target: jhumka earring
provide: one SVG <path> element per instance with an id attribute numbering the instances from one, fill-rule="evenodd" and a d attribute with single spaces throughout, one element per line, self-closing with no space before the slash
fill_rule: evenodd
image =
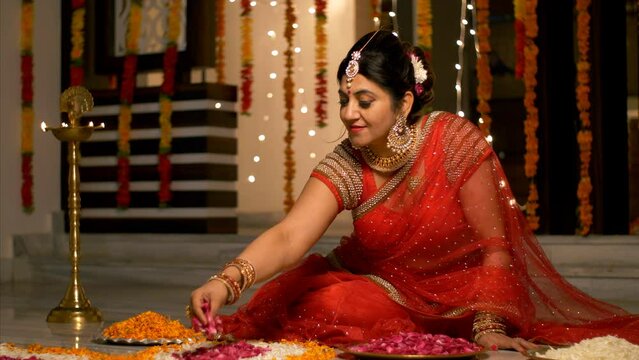
<path id="1" fill-rule="evenodd" d="M 407 119 L 404 115 L 400 115 L 391 129 L 387 137 L 387 147 L 395 153 L 402 153 L 406 152 L 411 145 L 413 141 L 412 130 L 407 124 Z"/>

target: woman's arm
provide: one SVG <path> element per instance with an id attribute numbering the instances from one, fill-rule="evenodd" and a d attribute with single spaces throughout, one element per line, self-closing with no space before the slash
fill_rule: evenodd
<path id="1" fill-rule="evenodd" d="M 478 239 L 482 240 L 491 239 L 504 239 L 505 235 L 504 223 L 502 217 L 503 212 L 500 206 L 500 201 L 491 167 L 490 158 L 487 158 L 477 169 L 460 189 L 460 197 L 465 216 L 469 224 L 475 231 Z M 505 266 L 506 267 L 510 265 L 511 259 L 508 249 L 500 246 L 490 246 L 483 249 L 483 265 Z"/>
<path id="2" fill-rule="evenodd" d="M 335 197 L 325 184 L 315 178 L 311 177 L 306 184 L 295 204 L 285 218 L 252 241 L 238 256 L 252 264 L 255 270 L 256 282 L 266 280 L 281 271 L 297 264 L 315 243 L 319 240 L 338 213 L 338 203 Z M 210 303 L 211 315 L 215 315 L 219 309 L 226 301 L 228 295 L 227 290 L 223 283 L 219 281 L 209 281 L 191 293 L 191 308 L 195 316 L 204 324 L 209 323 L 201 309 L 204 302 Z M 233 267 L 229 267 L 224 270 L 226 275 L 239 282 L 242 278 L 239 270 Z"/>
<path id="3" fill-rule="evenodd" d="M 505 238 L 505 231 L 501 201 L 495 178 L 492 172 L 490 158 L 487 158 L 476 170 L 460 190 L 460 196 L 465 216 L 469 224 L 476 232 L 477 238 L 482 240 L 491 239 L 497 239 L 496 243 L 503 239 L 505 244 L 509 244 Z M 497 331 L 476 332 L 475 341 L 486 348 L 496 350 L 500 348 L 511 348 L 523 353 L 530 349 L 535 348 L 536 345 L 521 338 L 513 338 L 502 332 L 506 324 L 502 324 L 503 328 L 498 325 L 494 327 Z M 512 262 L 510 249 L 504 246 L 495 245 L 482 248 L 484 266 L 494 266 L 508 269 Z M 487 325 L 478 322 L 487 320 L 476 317 L 476 322 L 479 328 Z M 480 316 L 491 318 L 489 314 L 485 313 Z"/>

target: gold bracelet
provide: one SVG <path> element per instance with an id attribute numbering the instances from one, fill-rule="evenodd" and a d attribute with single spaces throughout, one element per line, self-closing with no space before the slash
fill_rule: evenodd
<path id="1" fill-rule="evenodd" d="M 225 304 L 228 305 L 235 303 L 239 298 L 241 294 L 240 286 L 237 281 L 233 279 L 229 276 L 223 273 L 219 273 L 210 277 L 208 281 L 219 281 L 224 284 L 227 290 L 227 300 Z"/>
<path id="2" fill-rule="evenodd" d="M 252 264 L 246 260 L 241 258 L 237 258 L 225 264 L 224 269 L 229 267 L 233 267 L 237 268 L 241 275 L 241 291 L 243 291 L 250 287 L 254 284 L 256 276 L 255 270 Z"/>
<path id="3" fill-rule="evenodd" d="M 480 338 L 484 335 L 488 334 L 489 333 L 497 333 L 501 334 L 506 335 L 506 332 L 504 330 L 498 329 L 487 329 L 476 333 L 473 338 L 473 339 L 476 344 Z"/>

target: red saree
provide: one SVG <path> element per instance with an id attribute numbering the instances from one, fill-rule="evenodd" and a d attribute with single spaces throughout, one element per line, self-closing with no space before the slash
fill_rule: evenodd
<path id="1" fill-rule="evenodd" d="M 346 139 L 317 166 L 312 175 L 326 184 L 335 195 L 341 209 L 352 209 L 354 230 L 329 256 L 311 255 L 298 267 L 284 273 L 261 287 L 249 302 L 232 315 L 223 317 L 224 330 L 240 338 L 251 338 L 304 340 L 313 339 L 331 345 L 357 342 L 402 331 L 418 331 L 470 338 L 474 312 L 487 311 L 502 316 L 509 324 L 509 335 L 550 343 L 571 343 L 595 336 L 615 335 L 639 344 L 639 316 L 629 314 L 621 308 L 591 298 L 565 281 L 553 267 L 529 228 L 512 194 L 496 155 L 473 124 L 452 114 L 437 112 L 426 116 L 419 124 L 419 142 L 409 162 L 381 187 L 376 186 L 372 171 Z"/>

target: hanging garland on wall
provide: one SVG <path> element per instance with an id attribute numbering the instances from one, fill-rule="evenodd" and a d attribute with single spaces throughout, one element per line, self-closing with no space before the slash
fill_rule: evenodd
<path id="1" fill-rule="evenodd" d="M 160 134 L 158 165 L 160 183 L 158 195 L 159 203 L 160 207 L 167 207 L 172 197 L 170 186 L 171 184 L 171 167 L 170 156 L 172 149 L 171 141 L 172 139 L 172 126 L 171 122 L 172 112 L 172 97 L 175 91 L 175 76 L 178 52 L 177 45 L 178 39 L 180 35 L 180 24 L 182 3 L 181 0 L 172 0 L 167 5 L 167 30 L 165 34 L 166 46 L 163 58 L 163 82 L 160 88 L 159 102 L 160 112 L 159 118 Z"/>
<path id="2" fill-rule="evenodd" d="M 478 105 L 476 109 L 480 116 L 479 126 L 485 138 L 489 136 L 492 119 L 490 115 L 491 108 L 489 102 L 492 96 L 493 86 L 493 78 L 490 70 L 489 55 L 491 51 L 491 47 L 489 39 L 491 31 L 489 21 L 490 10 L 489 5 L 489 0 L 476 0 L 475 7 L 477 50 L 477 55 L 476 70 L 478 79 L 477 92 Z"/>
<path id="3" fill-rule="evenodd" d="M 432 35 L 433 31 L 432 26 L 432 11 L 431 0 L 418 0 L 417 5 L 417 30 L 416 28 L 417 36 L 417 43 L 423 50 L 427 59 L 431 60 L 432 44 Z"/>
<path id="4" fill-rule="evenodd" d="M 136 80 L 137 64 L 138 41 L 140 34 L 142 14 L 142 0 L 131 0 L 130 6 L 126 37 L 126 54 L 124 58 L 123 71 L 120 87 L 120 109 L 118 121 L 118 173 L 117 177 L 118 181 L 118 189 L 116 197 L 117 207 L 120 209 L 127 209 L 130 204 L 130 135 L 132 115 L 131 109 Z"/>
<path id="5" fill-rule="evenodd" d="M 327 39 L 326 28 L 327 18 L 326 14 L 327 0 L 315 0 L 315 17 L 316 21 L 315 26 L 316 43 L 315 52 L 316 88 L 315 86 L 316 102 L 315 110 L 316 116 L 316 125 L 320 128 L 327 126 L 327 77 Z"/>
<path id="6" fill-rule="evenodd" d="M 292 78 L 294 65 L 293 56 L 293 46 L 294 28 L 293 26 L 296 22 L 296 17 L 294 11 L 294 7 L 291 0 L 286 0 L 284 36 L 286 40 L 285 61 L 286 75 L 283 82 L 285 105 L 285 113 L 284 117 L 287 124 L 286 131 L 284 139 L 285 143 L 285 178 L 284 190 L 285 194 L 284 203 L 284 209 L 287 214 L 294 204 L 293 191 L 293 182 L 295 175 L 295 168 L 294 151 L 292 145 L 294 137 L 293 118 L 294 96 L 294 83 Z"/>
<path id="7" fill-rule="evenodd" d="M 371 16 L 374 21 L 376 21 L 376 24 L 378 27 L 380 23 L 381 25 L 381 13 L 380 9 L 381 7 L 380 0 L 370 0 L 371 10 Z"/>
<path id="8" fill-rule="evenodd" d="M 577 105 L 581 127 L 577 134 L 577 141 L 579 145 L 580 153 L 580 180 L 578 184 L 577 195 L 579 201 L 578 210 L 578 220 L 577 233 L 584 236 L 590 233 L 593 217 L 592 213 L 593 207 L 590 202 L 590 197 L 592 190 L 592 185 L 589 170 L 591 159 L 591 155 L 592 135 L 590 123 L 590 112 L 591 104 L 589 99 L 590 91 L 590 70 L 589 53 L 590 23 L 591 17 L 589 11 L 591 0 L 576 0 L 577 24 L 577 37 L 579 58 L 577 64 L 577 85 L 576 89 Z"/>
<path id="9" fill-rule="evenodd" d="M 250 115 L 250 111 L 252 103 L 253 64 L 252 39 L 252 21 L 250 0 L 241 0 L 241 45 L 241 83 L 240 87 L 241 91 L 241 114 L 246 115 Z"/>
<path id="10" fill-rule="evenodd" d="M 21 173 L 22 177 L 21 194 L 21 200 L 23 212 L 30 214 L 34 211 L 33 184 L 33 123 L 34 119 L 33 106 L 33 36 L 34 12 L 34 5 L 32 0 L 23 0 L 21 6 L 21 76 Z"/>
<path id="11" fill-rule="evenodd" d="M 535 88 L 537 84 L 536 76 L 537 70 L 537 62 L 538 48 L 535 43 L 538 32 L 537 16 L 536 14 L 537 0 L 525 0 L 525 31 L 526 37 L 524 50 L 525 60 L 524 73 L 523 73 L 525 89 L 524 98 L 524 104 L 526 111 L 526 118 L 524 122 L 525 142 L 526 153 L 525 156 L 525 174 L 529 182 L 529 190 L 528 199 L 526 205 L 526 217 L 530 226 L 533 231 L 539 229 L 539 217 L 536 212 L 539 206 L 538 202 L 539 198 L 535 180 L 537 169 L 537 164 L 539 159 L 538 146 L 538 140 L 536 132 L 539 125 L 538 110 L 535 104 L 536 98 Z"/>
<path id="12" fill-rule="evenodd" d="M 85 17 L 86 13 L 85 0 L 71 0 L 72 11 L 71 32 L 70 74 L 70 86 L 80 86 L 84 84 L 84 62 L 83 58 L 84 54 L 84 47 L 85 39 L 84 35 L 85 25 Z"/>
<path id="13" fill-rule="evenodd" d="M 225 25 L 225 4 L 227 0 L 216 0 L 216 24 L 215 47 L 215 59 L 216 57 L 215 65 L 217 76 L 217 83 L 222 84 L 226 84 L 225 63 Z"/>
<path id="14" fill-rule="evenodd" d="M 524 49 L 526 40 L 525 17 L 526 13 L 525 4 L 525 0 L 514 0 L 513 4 L 514 6 L 514 13 L 515 51 L 515 76 L 517 79 L 521 79 L 524 72 L 525 62 Z"/>

